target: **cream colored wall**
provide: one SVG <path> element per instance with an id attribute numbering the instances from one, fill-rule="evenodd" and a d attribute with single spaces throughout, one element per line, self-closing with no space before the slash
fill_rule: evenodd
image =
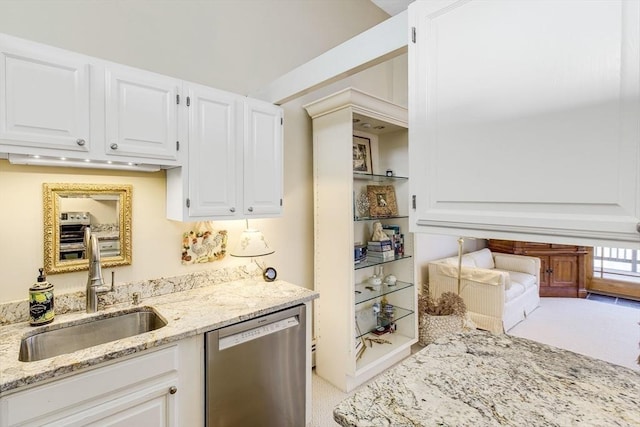
<path id="1" fill-rule="evenodd" d="M 137 0 L 69 1 L 47 0 L 20 1 L 2 0 L 0 4 L 0 32 L 9 34 L 242 94 L 251 92 L 293 68 L 387 18 L 370 0 L 220 0 L 212 1 L 168 0 L 147 1 Z M 117 281 L 143 280 L 238 264 L 246 261 L 228 257 L 221 261 L 203 265 L 183 266 L 180 260 L 181 235 L 194 225 L 165 219 L 165 172 L 139 173 L 19 166 L 0 160 L 0 302 L 24 299 L 43 262 L 42 221 L 42 182 L 124 183 L 133 184 L 133 265 L 115 268 Z M 301 105 L 349 85 L 406 105 L 406 56 L 381 65 L 284 105 L 285 114 L 284 141 L 284 213 L 281 218 L 249 221 L 251 226 L 261 228 L 277 252 L 264 260 L 278 269 L 280 278 L 308 288 L 313 288 L 313 220 L 311 123 Z M 79 272 L 49 276 L 59 292 L 84 289 L 87 274 Z M 228 230 L 230 246 L 244 227 L 244 221 L 214 222 L 215 228 Z"/>

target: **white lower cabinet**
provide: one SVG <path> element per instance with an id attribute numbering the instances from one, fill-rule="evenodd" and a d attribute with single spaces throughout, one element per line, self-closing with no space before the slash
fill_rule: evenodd
<path id="1" fill-rule="evenodd" d="M 117 361 L 107 366 L 96 368 L 3 396 L 0 400 L 0 427 L 21 426 L 126 426 L 147 427 L 204 425 L 203 353 L 202 336 L 196 336 L 157 350 L 150 350 L 122 361 Z"/>

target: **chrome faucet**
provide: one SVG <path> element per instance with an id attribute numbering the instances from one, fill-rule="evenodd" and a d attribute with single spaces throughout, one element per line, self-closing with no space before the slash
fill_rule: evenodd
<path id="1" fill-rule="evenodd" d="M 86 249 L 86 258 L 89 262 L 89 267 L 88 278 L 86 288 L 86 313 L 96 313 L 98 304 L 97 297 L 99 293 L 114 292 L 114 274 L 112 271 L 112 280 L 110 286 L 106 285 L 103 280 L 100 259 L 100 255 L 97 236 L 91 233 L 90 227 L 86 227 L 84 234 L 84 242 Z"/>

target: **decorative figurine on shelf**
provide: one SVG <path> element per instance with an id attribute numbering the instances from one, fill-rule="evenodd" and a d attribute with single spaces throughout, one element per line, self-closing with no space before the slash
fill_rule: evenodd
<path id="1" fill-rule="evenodd" d="M 395 286 L 397 281 L 397 278 L 393 275 L 389 274 L 391 275 L 387 275 L 384 279 L 384 282 L 382 282 L 388 286 Z"/>
<path id="2" fill-rule="evenodd" d="M 390 240 L 389 236 L 383 231 L 382 223 L 378 222 L 374 222 L 373 225 L 373 232 L 370 241 L 385 241 Z"/>

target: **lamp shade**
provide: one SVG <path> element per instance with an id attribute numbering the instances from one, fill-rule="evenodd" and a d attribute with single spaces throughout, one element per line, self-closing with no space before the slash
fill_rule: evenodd
<path id="1" fill-rule="evenodd" d="M 259 230 L 251 229 L 245 229 L 242 233 L 236 246 L 230 253 L 231 256 L 240 257 L 257 257 L 271 254 L 275 252 L 268 245 L 263 235 Z"/>

